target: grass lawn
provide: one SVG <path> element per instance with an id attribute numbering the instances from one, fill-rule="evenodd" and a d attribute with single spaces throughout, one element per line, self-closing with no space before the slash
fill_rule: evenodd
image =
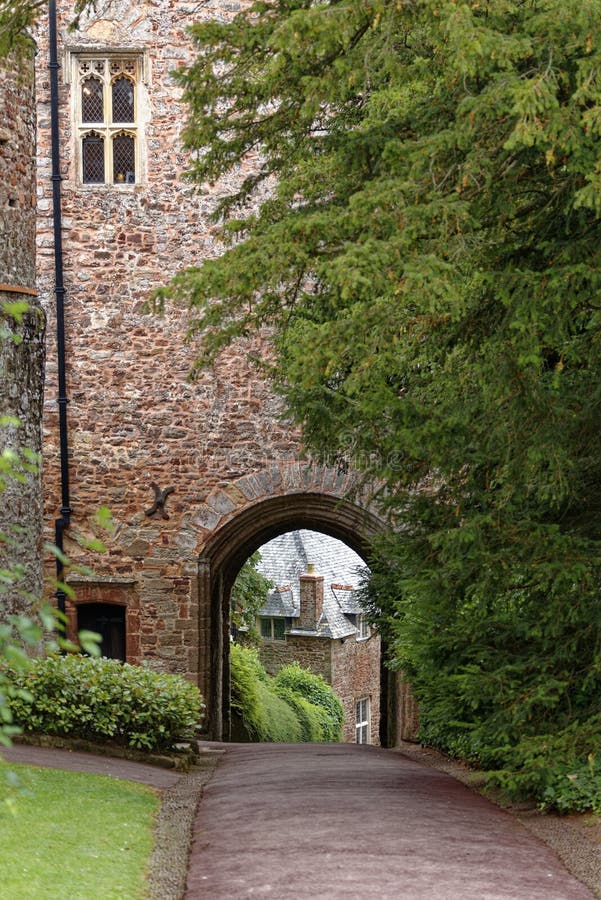
<path id="1" fill-rule="evenodd" d="M 97 900 L 136 900 L 145 896 L 145 874 L 153 843 L 153 825 L 159 802 L 157 794 L 148 787 L 103 776 L 0 763 L 0 896 L 14 900 L 51 900 Z M 10 773 L 16 773 L 19 781 L 17 788 L 10 787 Z"/>

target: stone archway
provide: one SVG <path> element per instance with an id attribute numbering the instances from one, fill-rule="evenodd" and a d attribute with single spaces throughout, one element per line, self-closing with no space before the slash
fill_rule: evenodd
<path id="1" fill-rule="evenodd" d="M 208 702 L 208 729 L 210 737 L 216 740 L 227 739 L 229 732 L 229 652 L 229 606 L 230 592 L 238 571 L 249 556 L 264 543 L 283 532 L 304 528 L 320 531 L 342 540 L 368 562 L 371 539 L 383 530 L 384 522 L 369 505 L 356 498 L 348 499 L 352 485 L 352 477 L 319 467 L 294 465 L 286 467 L 274 467 L 269 471 L 243 477 L 207 498 L 205 514 L 211 514 L 212 533 L 204 545 L 199 560 L 198 587 L 201 618 L 199 625 L 200 659 L 205 662 L 198 678 Z M 220 514 L 220 520 L 217 524 L 213 517 Z"/>

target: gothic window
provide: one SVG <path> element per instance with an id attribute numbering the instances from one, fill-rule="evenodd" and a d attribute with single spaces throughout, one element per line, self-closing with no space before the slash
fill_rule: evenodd
<path id="1" fill-rule="evenodd" d="M 114 183 L 135 183 L 135 138 L 131 135 L 125 132 L 121 132 L 113 137 L 113 179 Z"/>
<path id="2" fill-rule="evenodd" d="M 81 89 L 81 99 L 82 123 L 102 123 L 104 119 L 103 83 L 99 79 L 93 76 L 83 81 Z"/>
<path id="3" fill-rule="evenodd" d="M 102 184 L 105 180 L 104 141 L 102 136 L 94 132 L 90 132 L 82 139 L 82 178 L 84 183 L 91 184 Z"/>
<path id="4" fill-rule="evenodd" d="M 118 122 L 129 123 L 134 122 L 134 86 L 132 81 L 128 77 L 120 76 L 112 82 L 112 116 L 113 122 Z"/>
<path id="5" fill-rule="evenodd" d="M 127 58 L 74 56 L 74 74 L 78 88 L 74 92 L 74 112 L 77 137 L 79 144 L 79 166 L 81 183 L 88 184 L 132 185 L 139 181 L 141 129 L 138 110 L 141 75 L 141 58 L 132 56 Z"/>

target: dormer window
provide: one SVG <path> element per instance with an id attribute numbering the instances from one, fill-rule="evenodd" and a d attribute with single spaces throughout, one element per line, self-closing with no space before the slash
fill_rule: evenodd
<path id="1" fill-rule="evenodd" d="M 140 139 L 139 100 L 141 60 L 138 56 L 124 57 L 91 57 L 77 56 L 75 60 L 77 88 L 74 92 L 75 104 L 74 114 L 77 138 L 79 145 L 79 172 L 81 184 L 111 184 L 117 186 L 136 184 L 140 179 Z"/>

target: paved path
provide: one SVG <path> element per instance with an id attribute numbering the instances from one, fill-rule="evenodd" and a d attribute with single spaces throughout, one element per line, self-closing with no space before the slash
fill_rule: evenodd
<path id="1" fill-rule="evenodd" d="M 195 823 L 186 900 L 235 900 L 246 897 L 291 900 L 470 900 L 587 900 L 594 896 L 565 870 L 552 851 L 527 832 L 515 819 L 442 772 L 427 768 L 396 753 L 354 745 L 262 745 L 229 745 L 215 774 L 205 789 Z"/>

